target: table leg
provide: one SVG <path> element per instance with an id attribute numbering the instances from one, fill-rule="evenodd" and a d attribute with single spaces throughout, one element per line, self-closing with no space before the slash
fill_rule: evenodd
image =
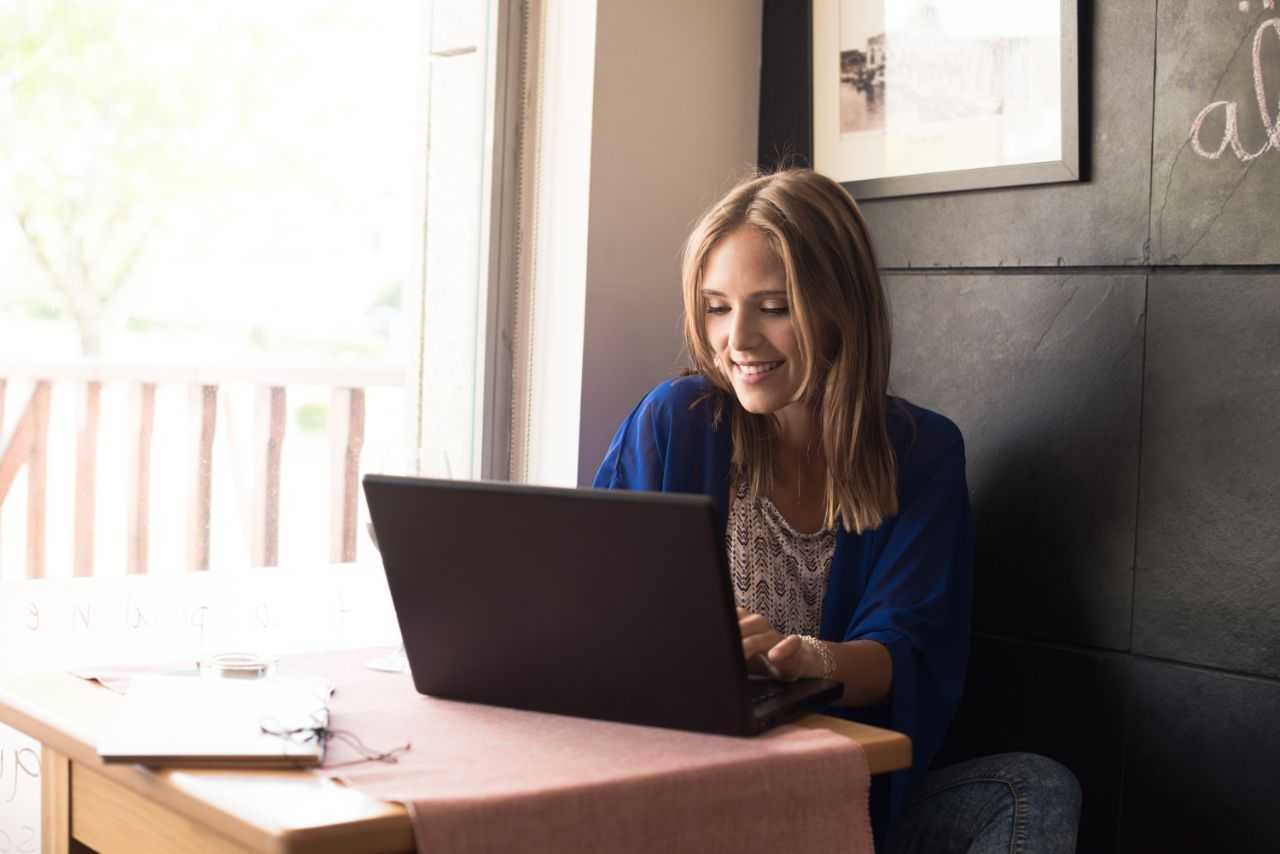
<path id="1" fill-rule="evenodd" d="M 70 760 L 47 746 L 43 746 L 41 759 L 42 803 L 42 851 L 46 854 L 69 854 L 72 850 L 70 795 Z"/>

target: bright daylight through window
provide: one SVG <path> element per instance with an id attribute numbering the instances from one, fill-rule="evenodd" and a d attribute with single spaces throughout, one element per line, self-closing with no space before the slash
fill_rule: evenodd
<path id="1" fill-rule="evenodd" d="M 0 579 L 145 573 L 351 560 L 369 548 L 357 478 L 365 471 L 471 473 L 479 299 L 487 9 L 483 3 L 306 2 L 157 4 L 140 0 L 0 0 L 0 282 Z M 443 370 L 463 404 L 424 439 L 419 377 L 424 315 L 457 355 Z"/>

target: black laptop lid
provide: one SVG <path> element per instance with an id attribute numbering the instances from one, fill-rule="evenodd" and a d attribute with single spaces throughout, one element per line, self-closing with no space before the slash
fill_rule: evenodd
<path id="1" fill-rule="evenodd" d="M 587 717 L 732 734 L 748 733 L 745 671 L 729 579 L 711 500 L 703 496 L 618 491 L 555 489 L 503 483 L 445 481 L 368 474 L 364 488 L 417 691 L 439 697 Z"/>

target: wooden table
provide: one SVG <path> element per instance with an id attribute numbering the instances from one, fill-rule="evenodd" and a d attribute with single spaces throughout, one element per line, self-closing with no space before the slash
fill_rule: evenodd
<path id="1" fill-rule="evenodd" d="M 43 745 L 41 770 L 43 851 L 52 854 L 81 850 L 83 844 L 104 854 L 164 852 L 414 852 L 411 823 L 403 806 L 372 799 L 307 771 L 149 770 L 140 766 L 105 766 L 94 749 L 100 732 L 123 697 L 66 673 L 38 674 L 0 674 L 0 721 L 38 740 Z M 831 729 L 861 743 L 873 774 L 906 768 L 911 762 L 911 743 L 903 734 L 815 714 L 801 721 L 802 725 Z"/>

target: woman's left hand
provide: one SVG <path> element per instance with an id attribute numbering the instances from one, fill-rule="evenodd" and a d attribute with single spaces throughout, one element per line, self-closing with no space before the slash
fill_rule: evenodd
<path id="1" fill-rule="evenodd" d="M 750 670 L 786 681 L 816 675 L 822 671 L 822 662 L 818 660 L 816 654 L 803 643 L 798 635 L 782 635 L 773 628 L 765 617 L 738 606 L 737 613 L 743 644 L 743 651 Z"/>

